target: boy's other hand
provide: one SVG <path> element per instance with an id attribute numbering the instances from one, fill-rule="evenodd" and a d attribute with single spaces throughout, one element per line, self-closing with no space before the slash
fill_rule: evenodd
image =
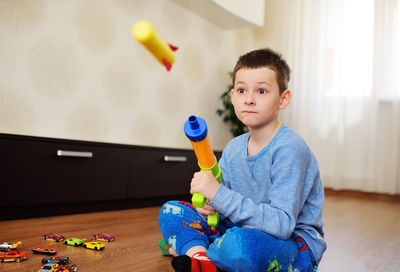
<path id="1" fill-rule="evenodd" d="M 205 217 L 209 215 L 214 215 L 216 211 L 217 210 L 212 207 L 212 206 L 207 203 L 206 203 L 203 208 L 196 208 L 197 212 L 202 216 Z"/>
<path id="2" fill-rule="evenodd" d="M 212 174 L 211 172 L 205 171 L 201 171 L 195 173 L 192 179 L 190 193 L 193 194 L 196 192 L 201 194 L 205 196 L 206 199 L 211 200 L 214 196 L 220 184 Z"/>

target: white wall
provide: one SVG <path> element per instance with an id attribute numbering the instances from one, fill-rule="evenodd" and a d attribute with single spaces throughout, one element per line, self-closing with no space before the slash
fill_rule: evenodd
<path id="1" fill-rule="evenodd" d="M 221 105 L 219 97 L 230 82 L 228 72 L 232 70 L 238 56 L 254 48 L 255 37 L 252 29 L 229 31 L 223 30 L 168 0 L 113 0 L 27 0 L 13 1 L 0 0 L 0 133 L 5 133 L 141 145 L 180 148 L 190 148 L 190 144 L 183 134 L 183 124 L 189 115 L 194 114 L 204 117 L 208 122 L 210 139 L 214 149 L 222 149 L 231 138 L 228 128 L 216 113 L 216 109 Z M 169 73 L 131 35 L 131 26 L 140 19 L 148 20 L 165 40 L 179 47 L 173 69 Z"/>

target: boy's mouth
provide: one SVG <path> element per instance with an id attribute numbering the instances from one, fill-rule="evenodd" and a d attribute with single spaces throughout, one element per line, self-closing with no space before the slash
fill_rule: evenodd
<path id="1" fill-rule="evenodd" d="M 250 113 L 248 114 L 256 113 L 256 112 L 248 110 L 244 110 L 246 111 L 243 111 L 243 113 Z"/>

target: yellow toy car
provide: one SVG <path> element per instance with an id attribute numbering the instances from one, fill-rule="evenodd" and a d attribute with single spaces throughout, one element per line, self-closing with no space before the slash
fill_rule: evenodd
<path id="1" fill-rule="evenodd" d="M 83 247 L 86 248 L 95 250 L 99 251 L 104 249 L 105 248 L 105 244 L 104 243 L 96 242 L 87 242 L 83 244 Z"/>

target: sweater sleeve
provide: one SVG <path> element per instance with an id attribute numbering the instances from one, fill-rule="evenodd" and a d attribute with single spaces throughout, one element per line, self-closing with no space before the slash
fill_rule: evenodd
<path id="1" fill-rule="evenodd" d="M 272 182 L 268 192 L 268 198 L 261 203 L 255 203 L 252 199 L 244 197 L 241 193 L 232 190 L 226 186 L 220 185 L 210 204 L 224 215 L 229 218 L 231 222 L 244 228 L 248 228 L 261 230 L 273 236 L 283 240 L 289 239 L 296 225 L 297 216 L 301 210 L 302 205 L 304 181 L 310 158 L 303 150 L 295 146 L 286 145 L 276 149 L 273 155 L 271 168 L 269 172 L 261 173 L 254 173 L 258 175 L 262 174 L 267 175 L 269 174 Z"/>

